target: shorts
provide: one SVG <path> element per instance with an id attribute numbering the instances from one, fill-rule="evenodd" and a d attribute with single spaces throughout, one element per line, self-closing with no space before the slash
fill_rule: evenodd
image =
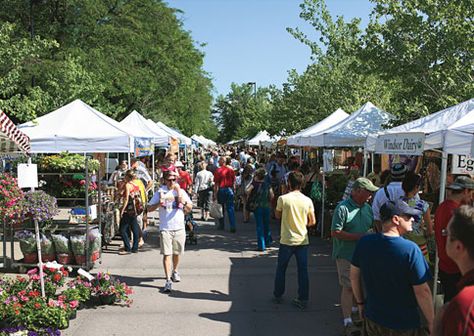
<path id="1" fill-rule="evenodd" d="M 364 320 L 363 331 L 362 335 L 367 336 L 376 336 L 380 335 L 395 336 L 425 336 L 429 335 L 427 328 L 423 328 L 423 327 L 415 329 L 402 330 L 398 330 L 390 329 L 380 325 L 373 321 L 372 321 L 366 317 Z"/>
<path id="2" fill-rule="evenodd" d="M 336 263 L 338 274 L 339 283 L 342 287 L 351 288 L 352 288 L 350 278 L 350 270 L 351 262 L 345 259 L 339 258 L 336 259 Z"/>
<path id="3" fill-rule="evenodd" d="M 186 238 L 186 233 L 184 228 L 179 230 L 171 231 L 160 231 L 160 251 L 162 255 L 179 255 L 184 253 L 184 250 Z"/>

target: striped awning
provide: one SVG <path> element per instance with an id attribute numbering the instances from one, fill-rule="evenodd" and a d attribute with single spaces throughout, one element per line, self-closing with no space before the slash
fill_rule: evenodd
<path id="1" fill-rule="evenodd" d="M 14 124 L 7 116 L 3 111 L 0 111 L 0 153 L 13 153 L 22 152 L 28 154 L 30 151 L 30 141 L 29 137 L 17 128 Z"/>

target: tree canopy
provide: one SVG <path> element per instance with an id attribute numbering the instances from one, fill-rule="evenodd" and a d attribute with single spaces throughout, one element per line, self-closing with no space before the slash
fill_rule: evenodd
<path id="1" fill-rule="evenodd" d="M 178 11 L 157 0 L 59 0 L 51 1 L 33 0 L 29 2 L 17 0 L 0 0 L 0 6 L 11 10 L 0 12 L 2 42 L 6 40 L 4 54 L 15 54 L 14 59 L 0 63 L 0 74 L 9 73 L 16 83 L 9 83 L 9 90 L 0 90 L 0 107 L 19 121 L 25 121 L 49 112 L 74 99 L 79 98 L 119 121 L 134 109 L 147 117 L 177 127 L 187 134 L 198 133 L 210 136 L 216 131 L 211 119 L 212 85 L 211 78 L 202 68 L 204 55 L 177 17 Z M 14 50 L 15 46 L 23 51 Z"/>

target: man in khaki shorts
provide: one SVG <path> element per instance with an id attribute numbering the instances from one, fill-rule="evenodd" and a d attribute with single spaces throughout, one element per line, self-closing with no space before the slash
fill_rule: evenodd
<path id="1" fill-rule="evenodd" d="M 353 295 L 350 277 L 350 267 L 352 257 L 357 241 L 373 227 L 373 216 L 372 207 L 366 202 L 372 197 L 372 193 L 379 189 L 371 181 L 366 178 L 357 178 L 352 187 L 351 196 L 338 204 L 336 208 L 332 219 L 331 234 L 333 238 L 333 257 L 336 261 L 337 269 L 339 278 L 339 282 L 342 288 L 341 295 L 341 306 L 343 315 L 344 333 L 348 336 L 357 335 L 357 331 L 353 326 L 351 315 L 353 308 Z"/>
<path id="2" fill-rule="evenodd" d="M 172 289 L 172 282 L 179 282 L 181 279 L 178 270 L 180 256 L 184 251 L 186 236 L 184 214 L 192 210 L 192 202 L 188 195 L 181 189 L 174 187 L 176 180 L 176 173 L 166 170 L 163 174 L 163 179 L 164 183 L 154 195 L 148 204 L 148 211 L 154 211 L 159 207 L 161 253 L 163 256 L 163 264 L 165 272 L 166 280 L 163 290 L 164 293 L 170 293 Z"/>

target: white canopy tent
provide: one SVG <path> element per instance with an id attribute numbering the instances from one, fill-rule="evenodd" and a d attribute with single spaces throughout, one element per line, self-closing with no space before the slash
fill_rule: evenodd
<path id="1" fill-rule="evenodd" d="M 402 125 L 383 131 L 378 134 L 369 136 L 367 139 L 366 147 L 368 151 L 374 151 L 379 137 L 388 134 L 413 133 L 425 133 L 424 150 L 435 149 L 442 149 L 448 153 L 465 154 L 469 154 L 474 130 L 474 98 L 464 102 Z"/>
<path id="2" fill-rule="evenodd" d="M 194 135 L 191 136 L 191 139 L 197 142 L 202 145 L 202 146 L 207 147 L 215 146 L 216 144 L 215 142 L 202 136 L 194 134 Z"/>
<path id="3" fill-rule="evenodd" d="M 266 130 L 264 130 L 259 132 L 254 137 L 249 140 L 246 141 L 247 145 L 252 146 L 260 146 L 260 142 L 263 141 L 269 141 L 272 139 Z"/>
<path id="4" fill-rule="evenodd" d="M 339 108 L 329 116 L 315 124 L 287 138 L 287 144 L 291 146 L 310 146 L 310 140 L 309 136 L 313 134 L 318 134 L 336 125 L 341 122 L 349 116 L 346 112 Z"/>
<path id="5" fill-rule="evenodd" d="M 366 102 L 362 107 L 334 126 L 320 132 L 305 136 L 305 141 L 307 141 L 307 146 L 322 147 L 365 147 L 367 135 L 380 132 L 388 121 L 394 117 L 392 115 L 374 106 L 371 102 Z"/>
<path id="6" fill-rule="evenodd" d="M 134 110 L 126 117 L 119 123 L 132 132 L 134 136 L 145 138 L 151 138 L 153 143 L 158 146 L 167 146 L 169 141 L 169 135 L 165 132 L 160 129 L 150 127 L 149 123 L 147 123 L 147 119 L 142 116 L 141 114 Z"/>
<path id="7" fill-rule="evenodd" d="M 156 125 L 161 129 L 167 133 L 171 136 L 180 140 L 180 142 L 188 146 L 192 144 L 192 140 L 190 138 L 175 130 L 161 122 L 157 122 Z"/>
<path id="8" fill-rule="evenodd" d="M 474 98 L 460 104 L 453 106 L 466 111 L 465 115 L 450 126 L 445 135 L 444 151 L 451 154 L 466 154 L 474 157 Z"/>
<path id="9" fill-rule="evenodd" d="M 78 99 L 46 115 L 40 117 L 32 121 L 23 124 L 17 127 L 31 138 L 31 153 L 57 153 L 65 151 L 73 153 L 81 153 L 92 152 L 97 153 L 120 152 L 128 153 L 133 152 L 134 146 L 134 137 L 120 123 L 94 109 Z"/>

